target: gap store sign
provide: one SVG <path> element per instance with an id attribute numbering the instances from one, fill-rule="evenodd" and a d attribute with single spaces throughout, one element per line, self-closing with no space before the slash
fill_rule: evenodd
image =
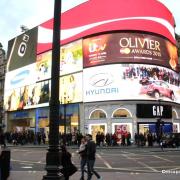
<path id="1" fill-rule="evenodd" d="M 154 104 L 137 104 L 137 109 L 136 114 L 138 118 L 154 118 L 159 117 L 169 119 L 167 118 L 172 118 L 172 107 L 168 105 Z"/>

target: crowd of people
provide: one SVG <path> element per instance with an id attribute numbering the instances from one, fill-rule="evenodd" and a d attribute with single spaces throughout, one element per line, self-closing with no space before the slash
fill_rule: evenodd
<path id="1" fill-rule="evenodd" d="M 166 68 L 164 68 L 156 66 L 146 66 L 139 65 L 135 66 L 131 66 L 127 67 L 123 73 L 123 77 L 124 79 L 128 78 L 131 79 L 135 79 L 137 78 L 141 80 L 146 78 L 150 80 L 162 80 L 169 83 L 170 84 L 177 86 L 179 86 L 180 84 L 180 79 L 177 73 L 175 73 L 171 70 L 169 70 Z"/>
<path id="2" fill-rule="evenodd" d="M 106 146 L 129 146 L 133 144 L 139 146 L 152 146 L 156 143 L 158 143 L 158 139 L 156 133 L 152 133 L 148 132 L 143 134 L 144 133 L 135 133 L 134 137 L 133 138 L 131 134 L 132 133 L 128 132 L 122 134 L 118 134 L 118 132 L 113 133 L 108 133 L 104 134 L 103 132 L 97 132 L 96 137 L 95 135 L 94 142 L 95 140 L 97 146 L 101 147 Z M 0 138 L 1 144 L 5 147 L 7 143 L 15 146 L 18 145 L 23 145 L 30 144 L 39 145 L 48 144 L 48 134 L 44 132 L 39 132 L 35 133 L 34 131 L 30 130 L 25 130 L 23 131 L 12 131 L 3 133 L 1 130 L 0 134 Z M 76 145 L 79 147 L 81 143 L 81 139 L 82 139 L 84 135 L 78 131 L 77 132 L 69 133 L 63 134 L 65 133 L 59 133 L 59 138 L 60 144 L 64 144 L 67 146 L 72 146 Z"/>
<path id="3" fill-rule="evenodd" d="M 14 145 L 21 145 L 32 144 L 36 145 L 47 144 L 48 142 L 48 134 L 42 131 L 43 132 L 39 132 L 35 133 L 34 131 L 30 130 L 25 130 L 23 131 L 13 131 L 2 133 L 1 132 L 2 136 L 1 139 L 3 139 L 4 145 L 6 141 L 6 143 Z M 97 146 L 114 146 L 123 145 L 123 146 L 127 145 L 127 146 L 131 145 L 131 135 L 130 133 L 122 134 L 120 139 L 118 133 L 113 133 L 115 134 L 108 133 L 104 134 L 103 132 L 97 132 L 97 133 L 94 140 L 95 140 Z M 63 134 L 65 133 L 59 133 L 59 136 L 60 144 L 64 144 L 68 146 L 76 145 L 79 147 L 81 143 L 81 139 L 83 138 L 83 134 L 78 131 L 78 132 L 69 133 Z"/>

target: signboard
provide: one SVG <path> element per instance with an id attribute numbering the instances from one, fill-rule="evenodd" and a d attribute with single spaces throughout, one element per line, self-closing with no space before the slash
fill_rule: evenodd
<path id="1" fill-rule="evenodd" d="M 82 71 L 83 62 L 82 47 L 82 40 L 79 40 L 68 44 L 61 47 L 61 51 L 60 56 L 61 54 L 60 61 L 60 74 L 61 76 L 67 74 L 73 73 L 75 72 Z"/>
<path id="2" fill-rule="evenodd" d="M 149 64 L 162 65 L 177 71 L 178 57 L 177 52 L 177 48 L 171 42 L 166 40 L 163 38 L 156 36 L 140 33 L 130 33 L 121 33 L 107 34 L 94 37 L 83 40 L 83 49 L 84 63 L 84 67 L 87 67 L 99 65 L 117 63 L 142 63 Z"/>
<path id="3" fill-rule="evenodd" d="M 52 51 L 50 51 L 37 55 L 36 62 L 36 67 L 37 81 L 41 81 L 46 79 L 50 79 L 51 75 L 51 63 L 52 55 Z"/>
<path id="4" fill-rule="evenodd" d="M 60 98 L 59 96 L 60 103 L 64 104 L 69 103 L 82 102 L 82 73 L 76 73 L 74 74 L 73 74 L 61 77 L 60 80 Z"/>
<path id="5" fill-rule="evenodd" d="M 172 118 L 172 107 L 168 105 L 154 104 L 137 104 L 137 109 L 136 114 L 138 118 L 157 118 L 155 117 L 160 118 Z"/>
<path id="6" fill-rule="evenodd" d="M 6 73 L 5 84 L 5 91 L 12 89 L 16 89 L 16 88 L 35 83 L 37 81 L 36 70 L 35 71 L 36 67 L 36 64 L 34 63 L 29 65 L 28 65 Z"/>
<path id="7" fill-rule="evenodd" d="M 164 101 L 168 101 L 180 103 L 180 93 L 179 82 L 180 84 L 179 74 L 167 68 L 162 67 L 153 65 L 139 64 L 114 64 L 110 65 L 98 66 L 84 69 L 83 80 L 83 84 L 84 102 L 106 101 L 109 100 L 156 100 L 160 98 Z"/>
<path id="8" fill-rule="evenodd" d="M 15 89 L 11 89 L 7 91 L 5 91 L 4 96 L 4 109 L 7 111 L 13 111 L 17 110 L 34 108 L 38 107 L 47 106 L 49 105 L 49 94 L 50 90 L 49 81 L 45 81 L 34 84 L 25 86 L 23 86 Z"/>
<path id="9" fill-rule="evenodd" d="M 8 46 L 8 55 L 7 68 L 7 72 L 17 69 L 30 64 L 35 63 L 36 59 L 37 38 L 37 27 L 23 33 L 23 34 L 9 41 Z"/>
<path id="10" fill-rule="evenodd" d="M 131 1 L 117 0 L 99 0 L 97 1 L 89 1 L 73 8 L 63 13 L 61 17 L 61 44 L 66 44 L 75 40 L 85 37 L 89 35 L 98 34 L 106 32 L 119 31 L 129 30 L 136 31 L 141 31 L 153 33 L 161 35 L 167 38 L 176 45 L 174 30 L 175 24 L 174 19 L 172 13 L 168 9 L 168 8 L 158 1 L 152 0 L 146 1 L 146 3 L 142 0 Z M 38 41 L 37 54 L 52 49 L 53 20 L 51 19 L 38 26 Z"/>

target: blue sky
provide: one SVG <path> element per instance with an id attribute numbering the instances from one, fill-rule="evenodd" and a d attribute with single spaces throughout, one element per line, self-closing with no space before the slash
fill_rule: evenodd
<path id="1" fill-rule="evenodd" d="M 13 38 L 22 33 L 21 32 L 20 25 L 24 25 L 31 29 L 32 28 L 40 24 L 53 17 L 54 1 L 52 0 L 29 0 L 31 1 L 23 0 L 0 0 L 0 41 L 2 44 L 4 49 L 7 50 L 8 41 Z M 179 10 L 180 4 L 180 0 L 159 0 L 162 2 L 168 7 L 173 14 L 175 18 L 176 24 L 176 31 L 179 35 L 180 33 L 180 15 Z M 86 0 L 62 0 L 62 11 L 65 11 L 83 2 L 88 1 Z"/>

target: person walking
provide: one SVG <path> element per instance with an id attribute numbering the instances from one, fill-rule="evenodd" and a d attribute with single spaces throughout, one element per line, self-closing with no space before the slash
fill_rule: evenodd
<path id="1" fill-rule="evenodd" d="M 4 147 L 5 148 L 6 148 L 5 135 L 3 132 L 4 131 L 0 129 L 0 146 L 3 145 Z"/>
<path id="2" fill-rule="evenodd" d="M 80 164 L 81 170 L 81 176 L 80 180 L 84 180 L 84 172 L 88 172 L 85 170 L 85 168 L 87 161 L 87 146 L 85 137 L 84 136 L 81 140 L 81 142 L 78 152 L 80 154 L 81 160 Z"/>
<path id="3" fill-rule="evenodd" d="M 62 154 L 62 167 L 63 167 L 61 171 L 61 172 L 64 176 L 65 180 L 69 180 L 69 177 L 74 174 L 77 170 L 77 167 L 73 164 L 71 160 L 71 156 L 70 152 L 68 152 L 65 145 L 63 145 L 61 146 Z"/>
<path id="4" fill-rule="evenodd" d="M 100 179 L 102 180 L 102 178 L 94 169 L 95 159 L 96 149 L 96 145 L 94 141 L 92 139 L 92 135 L 88 134 L 86 137 L 87 141 L 87 159 L 88 175 L 88 179 L 86 180 L 91 180 L 93 174 L 98 178 L 96 179 Z"/>

